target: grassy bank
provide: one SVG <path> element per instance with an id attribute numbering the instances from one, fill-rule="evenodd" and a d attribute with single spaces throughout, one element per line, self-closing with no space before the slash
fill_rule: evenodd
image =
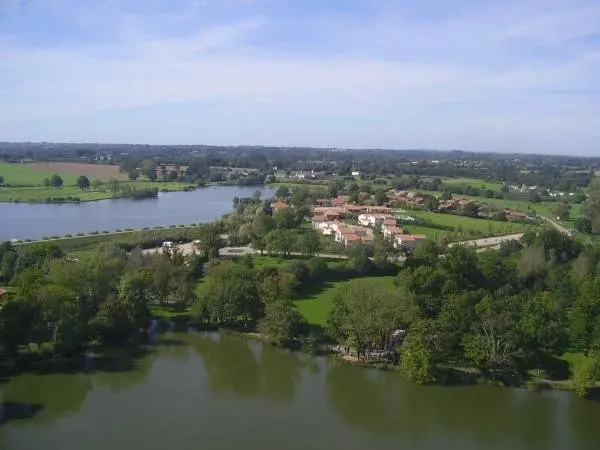
<path id="1" fill-rule="evenodd" d="M 86 234 L 79 234 L 74 236 L 50 237 L 41 240 L 55 243 L 59 247 L 68 255 L 75 258 L 85 258 L 91 256 L 102 244 L 113 244 L 125 249 L 129 250 L 136 247 L 148 248 L 160 246 L 163 240 L 182 240 L 187 241 L 197 238 L 198 225 L 182 225 L 163 227 L 146 228 L 139 230 L 125 229 L 127 230 L 117 230 L 110 232 L 108 230 L 100 231 L 96 231 Z M 22 243 L 21 245 L 28 245 L 28 243 Z"/>
<path id="2" fill-rule="evenodd" d="M 0 202 L 44 203 L 49 202 L 61 202 L 58 198 L 65 202 L 74 202 L 78 201 L 85 202 L 124 197 L 120 193 L 114 194 L 108 188 L 104 187 L 97 189 L 82 190 L 75 186 L 66 186 L 60 188 L 49 188 L 40 186 L 28 187 L 0 187 Z M 172 182 L 160 182 L 136 181 L 134 182 L 121 182 L 120 186 L 140 190 L 150 188 L 155 188 L 162 192 L 169 191 L 181 191 L 187 189 L 192 189 L 196 188 L 188 183 Z"/>

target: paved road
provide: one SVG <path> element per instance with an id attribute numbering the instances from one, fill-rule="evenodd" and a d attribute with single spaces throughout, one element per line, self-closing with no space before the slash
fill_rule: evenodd
<path id="1" fill-rule="evenodd" d="M 523 233 L 517 233 L 519 234 L 514 234 L 502 236 L 492 237 L 479 239 L 460 242 L 453 243 L 449 244 L 449 248 L 456 245 L 467 244 L 474 245 L 477 247 L 486 247 L 497 246 L 505 242 L 518 240 L 522 239 Z"/>
<path id="2" fill-rule="evenodd" d="M 260 251 L 254 249 L 248 246 L 241 246 L 237 247 L 224 247 L 219 250 L 219 256 L 224 257 L 228 257 L 251 255 L 255 255 L 260 254 Z M 192 243 L 187 243 L 175 246 L 182 252 L 183 255 L 187 255 L 197 253 L 197 251 Z M 347 256 L 339 254 L 332 254 L 324 253 L 316 255 L 316 256 L 324 258 L 337 259 L 347 259 Z M 160 252 L 162 251 L 162 247 L 144 250 L 143 253 L 150 254 Z M 298 252 L 291 252 L 290 256 L 302 256 L 302 253 Z"/>

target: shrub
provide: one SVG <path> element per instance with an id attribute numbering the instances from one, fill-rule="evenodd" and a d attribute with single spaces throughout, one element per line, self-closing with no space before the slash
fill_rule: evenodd
<path id="1" fill-rule="evenodd" d="M 82 233 L 77 233 L 76 236 L 83 236 L 86 234 Z"/>

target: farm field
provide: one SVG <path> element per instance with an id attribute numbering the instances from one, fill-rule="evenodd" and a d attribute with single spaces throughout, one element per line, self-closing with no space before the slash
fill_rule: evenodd
<path id="1" fill-rule="evenodd" d="M 46 163 L 0 163 L 0 174 L 4 179 L 6 184 L 17 186 L 42 186 L 44 178 L 48 178 L 55 174 L 60 175 L 63 179 L 65 186 L 75 185 L 78 177 L 84 175 L 91 179 L 98 178 L 105 181 L 111 178 L 122 180 L 127 180 L 126 176 L 120 173 L 117 166 L 82 163 L 71 163 L 50 162 Z"/>
<path id="2" fill-rule="evenodd" d="M 330 312 L 333 306 L 333 299 L 339 285 L 345 281 L 340 282 L 326 282 L 310 286 L 300 298 L 295 301 L 296 308 L 308 323 L 314 325 L 325 326 Z M 379 277 L 367 277 L 361 279 L 368 280 L 376 280 L 391 291 L 395 290 L 395 276 L 383 276 Z"/>

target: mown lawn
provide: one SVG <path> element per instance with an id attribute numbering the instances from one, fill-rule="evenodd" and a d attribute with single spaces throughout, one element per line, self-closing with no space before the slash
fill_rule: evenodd
<path id="1" fill-rule="evenodd" d="M 312 284 L 306 288 L 299 298 L 295 302 L 296 308 L 308 323 L 314 325 L 325 326 L 330 313 L 333 307 L 333 299 L 338 287 L 347 281 L 341 281 L 337 282 L 325 282 L 316 284 Z M 369 277 L 361 278 L 361 280 L 376 280 L 383 286 L 392 291 L 396 289 L 394 283 L 395 277 L 391 276 L 382 276 L 380 277 Z"/>

